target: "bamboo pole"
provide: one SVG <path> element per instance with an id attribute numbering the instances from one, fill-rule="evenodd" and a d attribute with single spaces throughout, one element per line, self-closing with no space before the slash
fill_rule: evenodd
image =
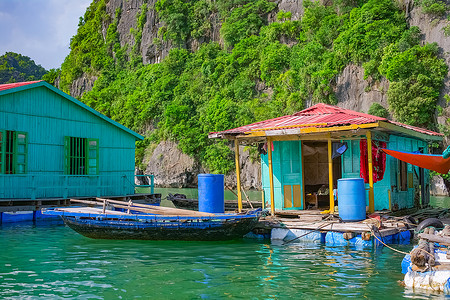
<path id="1" fill-rule="evenodd" d="M 246 193 L 244 189 L 242 187 L 242 191 L 245 197 L 247 202 L 251 208 L 252 209 L 254 208 L 250 200 L 249 199 L 249 198 Z"/>
<path id="2" fill-rule="evenodd" d="M 71 199 L 69 201 L 101 206 L 105 202 L 114 207 L 127 209 L 139 211 L 148 213 L 165 215 L 172 216 L 196 216 L 200 217 L 205 216 L 214 216 L 214 214 L 180 209 L 166 207 L 162 207 L 151 205 L 132 203 L 132 206 L 127 202 L 115 200 L 99 198 L 96 198 L 96 200 L 87 200 Z"/>
<path id="3" fill-rule="evenodd" d="M 374 191 L 373 184 L 374 186 L 373 179 L 373 173 L 372 152 L 372 140 L 371 133 L 369 130 L 366 132 L 367 142 L 368 159 L 369 179 L 369 213 L 373 213 L 374 211 Z"/>
<path id="4" fill-rule="evenodd" d="M 273 217 L 275 214 L 274 192 L 273 170 L 272 155 L 272 140 L 271 138 L 267 138 L 268 148 L 268 153 L 269 173 L 270 191 L 271 209 L 271 213 Z"/>
<path id="5" fill-rule="evenodd" d="M 332 144 L 331 137 L 329 137 L 328 140 L 328 158 L 329 178 L 329 194 L 330 208 L 330 212 L 331 214 L 334 213 L 334 194 L 333 189 L 334 191 L 333 182 L 333 173 L 332 154 Z"/>
<path id="6" fill-rule="evenodd" d="M 237 182 L 238 202 L 238 209 L 239 213 L 242 212 L 242 196 L 241 191 L 240 172 L 239 153 L 239 144 L 238 139 L 235 139 L 235 153 L 236 173 Z"/>

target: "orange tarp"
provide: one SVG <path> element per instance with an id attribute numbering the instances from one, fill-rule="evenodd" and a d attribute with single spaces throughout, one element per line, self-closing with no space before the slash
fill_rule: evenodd
<path id="1" fill-rule="evenodd" d="M 450 169 L 450 158 L 445 159 L 440 155 L 436 155 L 415 153 L 411 153 L 392 150 L 386 149 L 382 149 L 385 153 L 405 162 L 406 162 L 419 167 L 435 171 L 442 174 L 446 174 Z"/>

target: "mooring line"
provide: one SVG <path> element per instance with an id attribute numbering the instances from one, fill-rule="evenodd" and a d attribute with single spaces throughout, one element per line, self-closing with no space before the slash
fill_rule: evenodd
<path id="1" fill-rule="evenodd" d="M 373 236 L 382 244 L 388 248 L 394 251 L 402 254 L 408 255 L 411 253 L 407 253 L 399 250 L 392 247 L 391 247 L 378 238 L 375 234 L 372 228 L 367 224 L 366 224 L 368 227 L 372 235 Z M 423 250 L 423 251 L 427 252 L 424 250 Z"/>

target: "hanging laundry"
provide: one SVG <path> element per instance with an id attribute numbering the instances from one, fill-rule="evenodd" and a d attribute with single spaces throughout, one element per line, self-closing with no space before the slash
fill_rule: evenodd
<path id="1" fill-rule="evenodd" d="M 372 141 L 372 161 L 373 181 L 374 183 L 383 179 L 386 165 L 386 154 L 381 150 L 386 148 L 386 142 L 376 141 Z M 363 139 L 360 142 L 360 151 L 361 155 L 360 162 L 360 177 L 363 178 L 365 183 L 369 183 L 368 161 L 367 148 L 367 140 Z"/>

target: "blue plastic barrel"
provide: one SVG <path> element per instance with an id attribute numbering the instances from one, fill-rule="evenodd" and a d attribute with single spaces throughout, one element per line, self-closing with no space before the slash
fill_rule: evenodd
<path id="1" fill-rule="evenodd" d="M 198 174 L 198 184 L 199 206 L 199 212 L 218 213 L 224 213 L 224 174 Z"/>
<path id="2" fill-rule="evenodd" d="M 360 221 L 366 219 L 366 195 L 365 190 L 364 179 L 360 178 L 347 178 L 343 179 L 338 179 L 338 204 L 339 214 L 340 218 L 344 221 Z"/>

